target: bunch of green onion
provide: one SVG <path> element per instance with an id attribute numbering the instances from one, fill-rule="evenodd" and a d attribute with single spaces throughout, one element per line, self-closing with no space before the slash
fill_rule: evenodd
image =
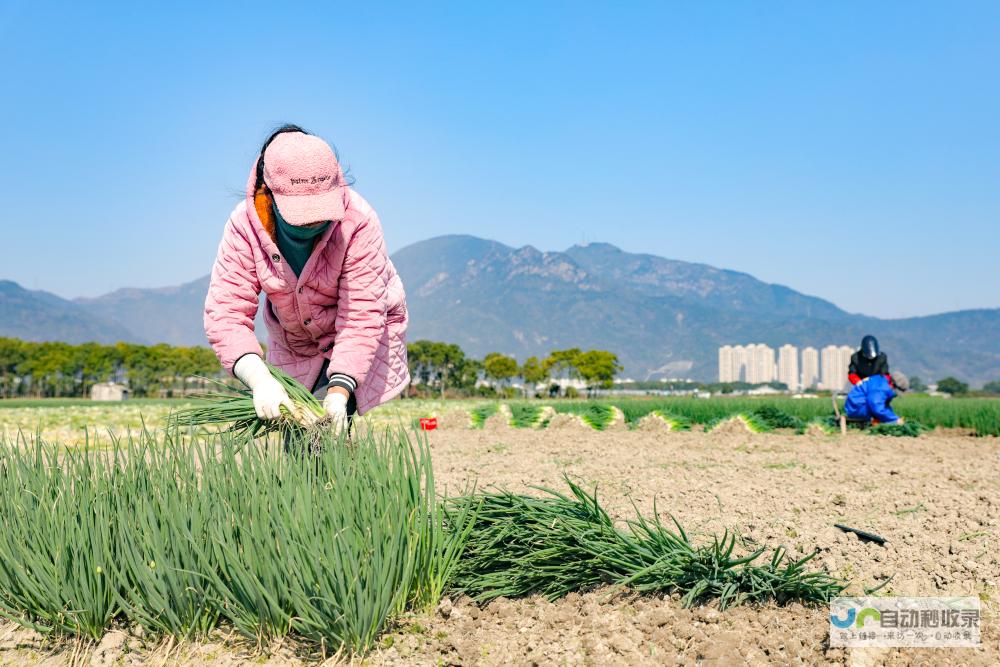
<path id="1" fill-rule="evenodd" d="M 681 526 L 674 520 L 674 531 L 662 524 L 656 513 L 651 520 L 638 515 L 619 529 L 599 503 L 595 493 L 588 493 L 567 478 L 569 496 L 545 488 L 546 497 L 525 496 L 502 491 L 452 500 L 452 507 L 475 507 L 474 524 L 451 580 L 451 588 L 481 601 L 535 594 L 555 599 L 575 591 L 605 585 L 618 585 L 641 593 L 679 593 L 686 607 L 717 598 L 721 607 L 762 601 L 824 603 L 845 589 L 845 584 L 821 571 L 808 571 L 805 566 L 816 554 L 793 560 L 782 547 L 769 552 L 762 547 L 743 554 L 736 554 L 737 536 L 729 531 L 700 546 L 692 543 Z"/>
<path id="2" fill-rule="evenodd" d="M 928 429 L 919 423 L 911 421 L 907 421 L 901 424 L 900 423 L 886 424 L 878 424 L 871 427 L 867 432 L 871 435 L 885 435 L 899 437 L 918 437 Z"/>
<path id="3" fill-rule="evenodd" d="M 437 494 L 426 440 L 412 441 L 403 431 L 365 432 L 351 448 L 331 446 L 337 437 L 330 433 L 315 456 L 275 455 L 266 442 L 228 433 L 155 432 L 146 430 L 103 447 L 64 448 L 24 438 L 14 442 L 0 435 L 0 616 L 49 636 L 75 636 L 97 641 L 110 627 L 141 626 L 150 637 L 202 638 L 222 625 L 264 645 L 290 635 L 307 640 L 325 653 L 364 653 L 402 611 L 432 609 L 439 600 L 471 528 L 473 512 L 448 512 Z"/>
<path id="4" fill-rule="evenodd" d="M 219 386 L 225 388 L 225 392 L 210 392 L 198 395 L 199 403 L 193 406 L 181 409 L 173 413 L 170 418 L 170 426 L 208 426 L 229 424 L 228 431 L 235 433 L 245 433 L 255 437 L 278 431 L 301 430 L 313 424 L 324 417 L 325 411 L 319 400 L 303 385 L 279 369 L 268 364 L 271 375 L 283 386 L 295 408 L 291 411 L 282 405 L 280 419 L 264 420 L 257 416 L 253 403 L 252 392 L 244 387 L 234 388 L 221 382 L 213 380 Z"/>
<path id="5" fill-rule="evenodd" d="M 706 424 L 705 431 L 709 432 L 729 422 L 739 422 L 749 431 L 753 433 L 766 433 L 774 430 L 765 420 L 758 415 L 752 412 L 742 412 L 712 420 Z"/>

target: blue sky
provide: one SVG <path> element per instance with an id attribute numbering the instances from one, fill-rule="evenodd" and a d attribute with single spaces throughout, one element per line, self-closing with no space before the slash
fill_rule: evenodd
<path id="1" fill-rule="evenodd" d="M 164 286 L 208 273 L 226 217 L 240 196 L 253 158 L 270 128 L 284 121 L 296 122 L 336 144 L 356 179 L 356 187 L 379 211 L 391 251 L 439 234 L 466 233 L 554 251 L 588 240 L 738 270 L 829 299 L 851 311 L 893 318 L 963 308 L 1000 306 L 1000 85 L 1000 3 L 839 2 L 523 3 L 378 4 L 366 3 L 186 3 L 149 9 L 144 3 L 50 4 L 0 1 L 0 42 L 3 143 L 0 178 L 9 187 L 2 221 L 7 248 L 0 277 L 65 296 L 96 295 L 121 286 Z"/>

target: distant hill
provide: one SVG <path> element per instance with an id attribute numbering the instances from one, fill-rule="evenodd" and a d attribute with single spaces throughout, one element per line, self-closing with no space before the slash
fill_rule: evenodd
<path id="1" fill-rule="evenodd" d="M 402 249 L 392 256 L 406 287 L 411 320 L 410 340 L 425 338 L 456 343 L 477 358 L 495 350 L 523 358 L 566 347 L 602 348 L 618 352 L 628 375 L 638 379 L 681 376 L 713 381 L 717 376 L 717 348 L 725 344 L 754 343 L 808 345 L 857 344 L 867 332 L 878 336 L 893 366 L 930 380 L 953 374 L 977 385 L 1000 377 L 1000 309 L 963 311 L 918 318 L 885 320 L 847 313 L 828 301 L 755 279 L 748 274 L 643 254 L 628 253 L 605 242 L 574 246 L 563 252 L 542 252 L 530 246 L 518 248 L 471 236 L 452 235 L 426 240 Z M 0 335 L 39 339 L 163 342 L 181 345 L 203 345 L 202 310 L 208 276 L 173 288 L 120 290 L 100 297 L 72 302 L 41 292 L 30 292 L 6 281 L 0 285 Z M 33 305 L 64 318 L 47 324 L 29 316 Z M 19 290 L 17 299 L 3 295 Z"/>
<path id="2" fill-rule="evenodd" d="M 470 236 L 443 236 L 409 246 L 392 255 L 406 286 L 411 319 L 410 339 L 426 338 L 456 342 L 474 356 L 499 351 L 523 357 L 569 346 L 596 347 L 617 351 L 631 377 L 688 376 L 703 380 L 717 379 L 717 347 L 729 343 L 764 343 L 777 347 L 787 342 L 797 345 L 857 344 L 865 333 L 877 334 L 895 366 L 930 380 L 952 373 L 977 383 L 1000 377 L 1000 309 L 965 311 L 918 318 L 885 320 L 847 313 L 828 301 L 799 293 L 787 287 L 765 283 L 746 274 L 648 255 L 628 253 L 604 243 L 575 246 L 564 252 L 541 252 L 531 247 L 516 248 Z"/>
<path id="3" fill-rule="evenodd" d="M 120 326 L 129 331 L 137 339 L 187 346 L 208 345 L 202 322 L 205 298 L 210 278 L 206 276 L 197 280 L 174 287 L 149 289 L 129 288 L 120 289 L 100 297 L 75 299 L 75 303 L 97 317 Z"/>
<path id="4" fill-rule="evenodd" d="M 759 313 L 764 312 L 780 316 L 837 319 L 848 317 L 846 313 L 831 303 L 816 297 L 803 295 L 785 286 L 764 283 L 747 274 L 700 264 L 666 259 L 653 255 L 628 253 L 606 242 L 572 246 L 565 254 L 593 275 L 600 276 L 606 283 L 626 285 L 637 292 L 651 297 L 670 296 L 718 310 Z"/>
<path id="5" fill-rule="evenodd" d="M 122 340 L 133 340 L 141 342 L 126 328 L 95 315 L 78 305 L 47 292 L 28 290 L 11 281 L 0 279 L 0 337 L 15 337 L 32 341 L 48 341 L 57 340 L 75 344 L 92 341 L 104 343 L 112 343 Z"/>

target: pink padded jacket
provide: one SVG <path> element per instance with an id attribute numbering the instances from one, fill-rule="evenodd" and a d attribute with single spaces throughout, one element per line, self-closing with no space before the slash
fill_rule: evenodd
<path id="1" fill-rule="evenodd" d="M 248 182 L 246 199 L 237 205 L 225 226 L 205 304 L 204 325 L 209 342 L 226 370 L 230 371 L 243 354 L 261 352 L 253 329 L 260 291 L 266 294 L 264 317 L 268 334 L 268 361 L 310 388 L 316 383 L 325 357 L 330 359 L 329 372 L 346 373 L 358 383 L 355 393 L 359 415 L 398 395 L 409 382 L 405 338 L 408 319 L 403 284 L 386 252 L 379 219 L 369 204 L 355 191 L 345 187 L 345 217 L 340 223 L 331 225 L 321 236 L 298 278 L 281 256 L 276 243 L 265 230 L 254 206 L 255 167 Z"/>

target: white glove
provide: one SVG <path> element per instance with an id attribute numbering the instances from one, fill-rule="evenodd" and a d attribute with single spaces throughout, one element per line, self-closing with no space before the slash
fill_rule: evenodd
<path id="1" fill-rule="evenodd" d="M 334 435 L 338 436 L 346 430 L 348 421 L 347 410 L 346 409 L 348 398 L 339 392 L 330 391 L 324 399 L 323 404 L 326 414 L 330 421 Z"/>
<path id="2" fill-rule="evenodd" d="M 294 405 L 283 387 L 271 374 L 261 357 L 255 354 L 246 354 L 239 359 L 233 369 L 234 375 L 246 384 L 253 392 L 253 402 L 257 417 L 264 420 L 277 419 L 280 415 L 280 407 L 284 405 L 290 414 L 294 414 Z"/>

